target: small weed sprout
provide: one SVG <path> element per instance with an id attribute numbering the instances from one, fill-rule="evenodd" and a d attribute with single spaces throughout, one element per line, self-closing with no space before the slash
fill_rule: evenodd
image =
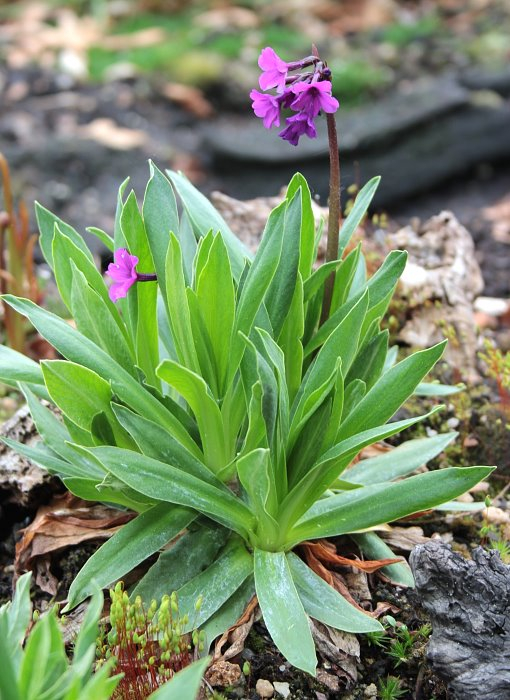
<path id="1" fill-rule="evenodd" d="M 504 353 L 499 349 L 489 340 L 485 338 L 484 347 L 484 352 L 478 353 L 479 359 L 483 361 L 486 367 L 486 372 L 488 376 L 496 381 L 501 405 L 505 410 L 510 411 L 510 352 Z"/>
<path id="2" fill-rule="evenodd" d="M 402 687 L 402 683 L 400 679 L 393 676 L 388 676 L 385 680 L 381 679 L 379 681 L 379 693 L 378 697 L 382 700 L 395 700 L 404 696 L 408 691 Z"/>

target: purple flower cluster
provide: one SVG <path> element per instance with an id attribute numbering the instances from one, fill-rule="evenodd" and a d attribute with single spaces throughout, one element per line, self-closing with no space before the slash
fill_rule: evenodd
<path id="1" fill-rule="evenodd" d="M 109 297 L 114 303 L 120 298 L 126 297 L 128 290 L 137 280 L 138 276 L 135 268 L 139 261 L 137 257 L 131 254 L 125 249 L 118 249 L 114 251 L 114 262 L 109 264 L 107 270 L 107 275 L 113 280 L 113 284 L 109 287 Z"/>
<path id="2" fill-rule="evenodd" d="M 295 114 L 286 118 L 284 130 L 280 131 L 279 136 L 293 145 L 297 145 L 300 137 L 304 135 L 314 139 L 317 135 L 314 119 L 322 112 L 334 114 L 340 105 L 331 93 L 332 87 L 330 79 L 331 73 L 325 64 L 316 56 L 310 56 L 300 61 L 287 63 L 281 59 L 271 47 L 266 47 L 262 51 L 258 61 L 262 74 L 259 79 L 260 88 L 265 91 L 275 89 L 276 94 L 251 90 L 252 107 L 256 115 L 262 119 L 264 127 L 268 129 L 280 125 L 281 109 L 291 109 Z M 292 71 L 301 70 L 309 67 L 313 70 L 290 75 Z"/>

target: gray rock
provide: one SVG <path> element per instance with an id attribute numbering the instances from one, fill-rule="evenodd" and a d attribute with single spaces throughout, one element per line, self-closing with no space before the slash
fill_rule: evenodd
<path id="1" fill-rule="evenodd" d="M 433 629 L 427 656 L 435 671 L 448 682 L 454 700 L 507 700 L 510 696 L 510 566 L 503 565 L 498 553 L 477 548 L 473 553 L 473 560 L 466 560 L 441 541 L 433 540 L 415 548 L 410 558 L 418 595 L 423 606 L 430 615 Z"/>

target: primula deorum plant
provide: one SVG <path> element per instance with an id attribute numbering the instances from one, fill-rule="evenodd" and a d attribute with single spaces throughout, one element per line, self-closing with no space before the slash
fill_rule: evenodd
<path id="1" fill-rule="evenodd" d="M 453 433 L 407 442 L 390 453 L 351 464 L 362 448 L 401 432 L 426 416 L 387 423 L 441 357 L 445 343 L 410 355 L 399 363 L 380 324 L 406 262 L 406 252 L 393 250 L 370 279 L 360 247 L 345 251 L 375 192 L 377 177 L 361 190 L 339 233 L 339 193 L 330 202 L 328 262 L 315 266 L 321 227 L 316 230 L 308 185 L 299 173 L 292 178 L 283 201 L 270 213 L 257 254 L 253 258 L 210 204 L 181 174 L 169 171 L 166 176 L 151 164 L 150 177 L 140 209 L 134 193 L 120 189 L 114 236 L 92 228 L 114 255 L 109 291 L 81 235 L 37 204 L 42 248 L 76 328 L 27 300 L 7 295 L 6 302 L 25 315 L 64 358 L 35 364 L 5 348 L 0 355 L 0 379 L 22 387 L 41 438 L 40 445 L 30 447 L 4 439 L 12 447 L 61 478 L 70 491 L 84 499 L 108 501 L 139 513 L 90 558 L 72 583 L 66 608 L 72 609 L 98 586 L 106 588 L 151 555 L 165 550 L 130 593 L 150 600 L 175 589 L 182 614 L 190 615 L 184 633 L 198 627 L 205 633 L 205 647 L 238 619 L 255 593 L 267 628 L 277 646 L 292 664 L 314 675 L 317 662 L 308 617 L 341 630 L 360 633 L 382 630 L 379 622 L 350 604 L 303 562 L 294 549 L 304 541 L 349 534 L 369 558 L 392 558 L 392 553 L 372 529 L 380 525 L 449 502 L 492 472 L 489 467 L 449 468 L 413 475 L 413 471 L 438 454 L 455 437 Z M 412 574 L 403 562 L 385 567 L 390 579 L 412 586 Z M 322 67 L 309 84 L 328 82 Z M 60 410 L 61 420 L 38 399 L 44 398 Z M 295 99 L 290 108 L 306 111 L 308 103 Z M 338 151 L 332 150 L 332 170 L 338 172 Z M 195 614 L 195 601 L 203 593 L 203 604 Z M 278 65 L 283 76 L 293 64 Z"/>
<path id="2" fill-rule="evenodd" d="M 0 697 L 4 700 L 111 700 L 147 698 L 151 700 L 195 700 L 208 661 L 207 657 L 188 666 L 168 680 L 168 671 L 161 679 L 152 673 L 149 689 L 143 694 L 137 692 L 144 681 L 142 676 L 126 678 L 123 673 L 111 675 L 115 667 L 119 666 L 118 659 L 111 654 L 106 662 L 95 665 L 96 649 L 99 631 L 99 621 L 103 605 L 103 595 L 98 589 L 94 592 L 73 645 L 72 660 L 68 658 L 60 625 L 55 608 L 39 617 L 26 637 L 32 614 L 32 606 L 30 598 L 30 573 L 22 575 L 17 583 L 14 599 L 0 608 L 0 650 L 2 661 L 2 672 L 0 676 Z M 115 608 L 114 624 L 120 624 L 125 632 L 126 622 L 122 619 L 127 606 L 119 602 L 119 586 L 111 592 L 112 602 Z M 142 604 L 137 601 L 133 608 L 138 615 Z M 112 644 L 113 652 L 119 653 L 118 645 Z M 170 670 L 168 663 L 164 662 L 165 672 Z M 150 687 L 159 688 L 151 694 Z M 125 680 L 132 680 L 133 687 Z"/>

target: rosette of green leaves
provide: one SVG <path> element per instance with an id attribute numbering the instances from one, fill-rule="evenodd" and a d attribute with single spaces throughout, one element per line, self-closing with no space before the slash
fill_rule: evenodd
<path id="1" fill-rule="evenodd" d="M 377 178 L 364 186 L 341 230 L 338 259 L 315 269 L 320 230 L 316 230 L 308 187 L 302 175 L 294 176 L 283 202 L 270 214 L 257 254 L 252 258 L 207 200 L 180 174 L 165 176 L 153 167 L 140 211 L 134 193 L 120 191 L 114 238 L 94 229 L 110 249 L 125 247 L 139 258 L 139 272 L 157 272 L 158 284 L 136 284 L 118 306 L 113 305 L 85 242 L 78 233 L 39 206 L 41 246 L 77 328 L 28 301 L 7 296 L 6 301 L 28 318 L 65 359 L 42 362 L 40 368 L 6 350 L 0 357 L 0 379 L 20 382 L 42 440 L 38 447 L 9 444 L 62 478 L 73 494 L 134 509 L 139 515 L 105 543 L 80 571 L 69 592 L 69 609 L 92 593 L 94 580 L 106 587 L 185 531 L 161 556 L 134 590 L 148 599 L 176 589 L 182 610 L 190 609 L 190 623 L 204 628 L 209 642 L 233 623 L 256 592 L 266 625 L 277 646 L 292 664 L 314 674 L 316 660 L 308 616 L 344 631 L 365 632 L 381 629 L 378 622 L 350 605 L 291 550 L 304 541 L 350 533 L 369 556 L 392 556 L 372 528 L 451 500 L 491 473 L 487 467 L 451 468 L 409 476 L 421 465 L 439 453 L 454 434 L 410 442 L 384 457 L 348 467 L 363 448 L 404 430 L 421 418 L 388 422 L 442 355 L 443 344 L 416 353 L 395 364 L 381 322 L 406 261 L 406 252 L 393 251 L 370 279 L 360 247 L 344 252 L 376 189 Z M 329 317 L 320 325 L 324 282 L 333 273 L 335 281 Z M 412 576 L 404 564 L 394 564 L 385 571 L 394 580 L 412 585 Z M 62 413 L 61 421 L 36 396 L 48 398 Z M 198 613 L 192 609 L 200 594 L 205 598 Z M 182 200 L 182 214 L 178 210 L 174 190 Z"/>

